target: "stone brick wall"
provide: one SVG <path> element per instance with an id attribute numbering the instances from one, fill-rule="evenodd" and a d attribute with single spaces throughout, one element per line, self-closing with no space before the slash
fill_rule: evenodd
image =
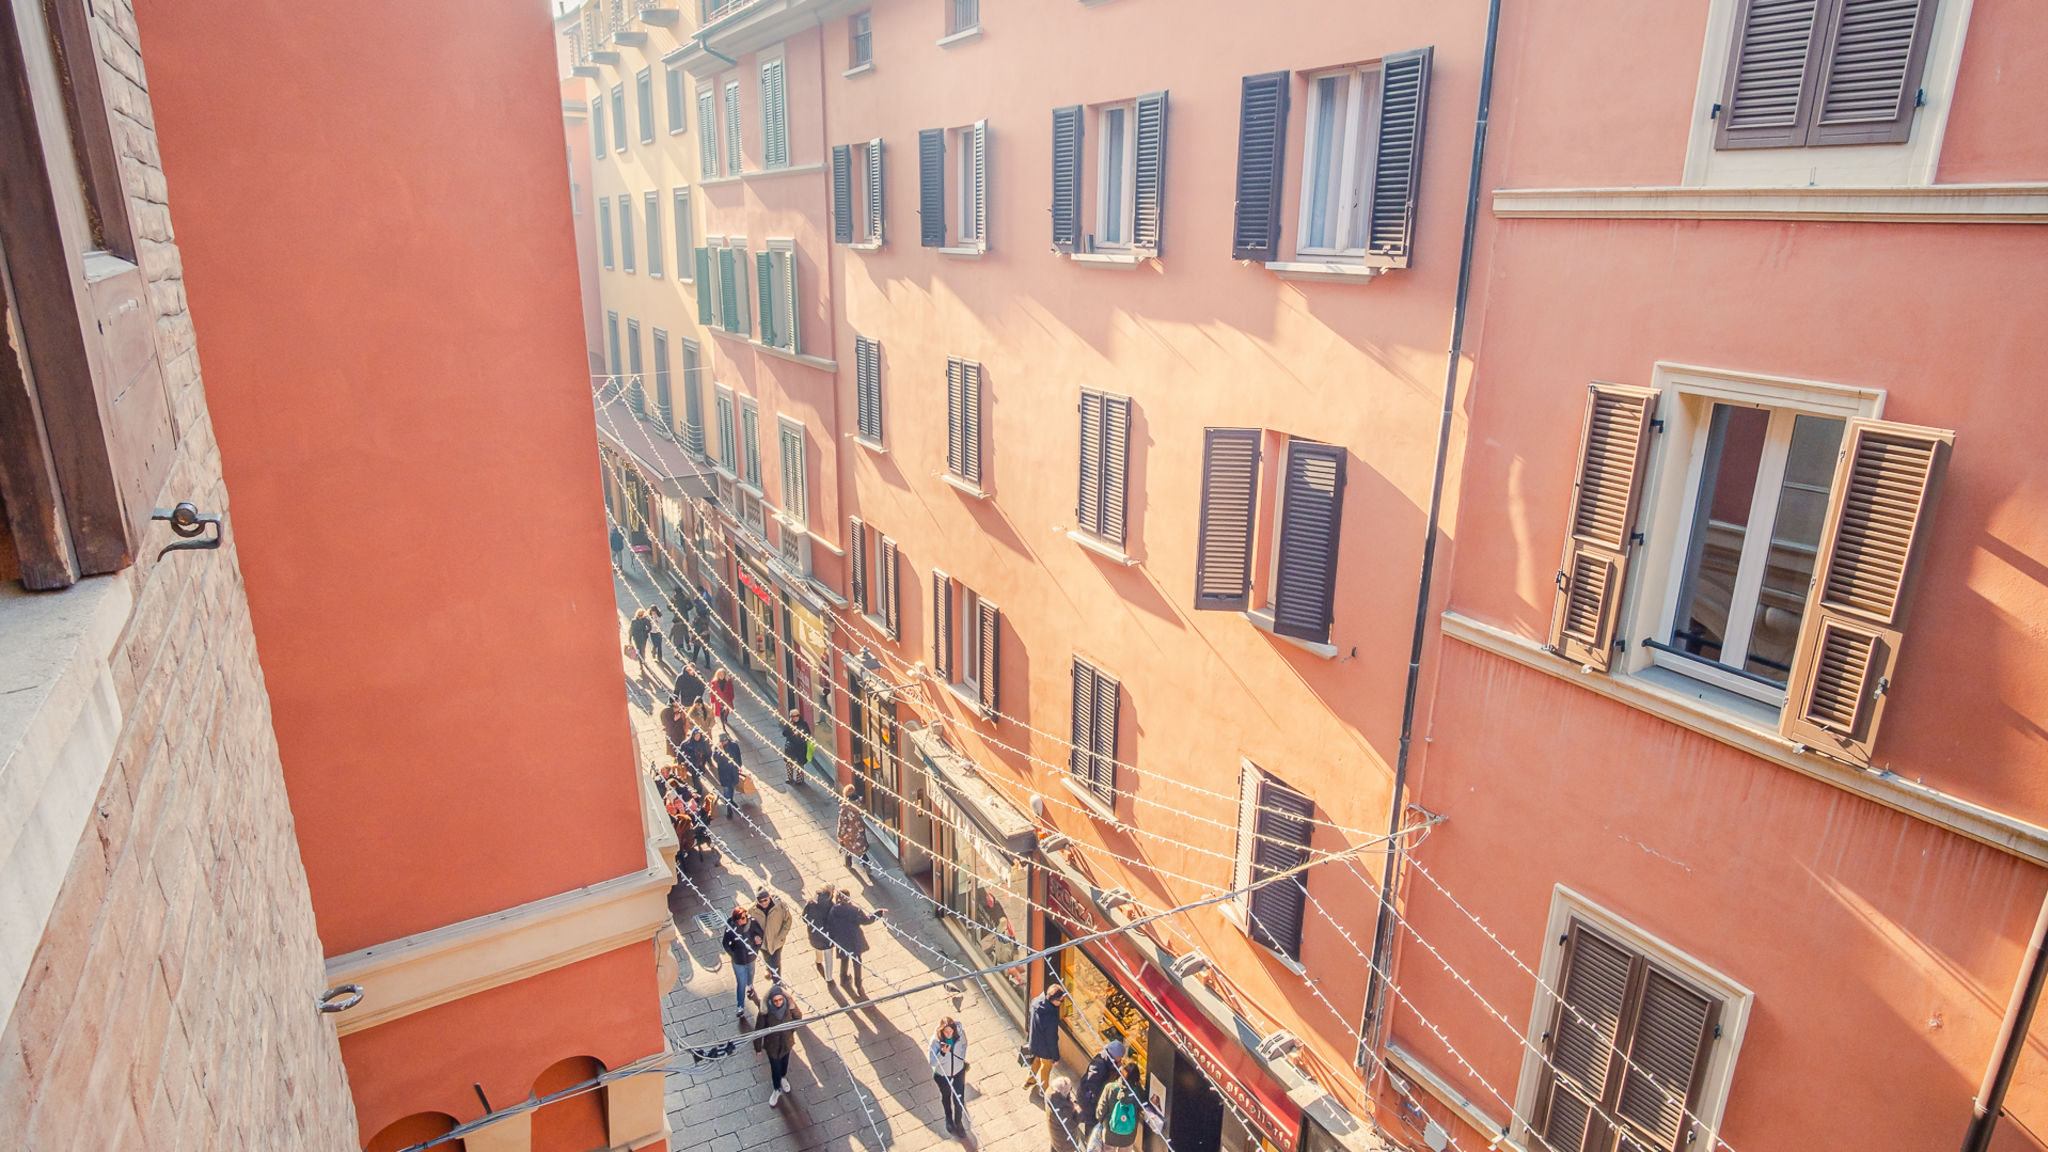
<path id="1" fill-rule="evenodd" d="M 356 1119 L 333 1025 L 314 1010 L 324 965 L 283 780 L 230 524 L 220 551 L 175 553 L 158 564 L 150 547 L 133 568 L 134 610 L 109 662 L 123 723 L 112 762 L 0 1047 L 0 1142 L 21 1149 L 119 1148 L 356 1149 Z M 191 500 L 207 511 L 229 505 L 206 406 L 130 0 L 95 0 L 95 27 L 113 130 L 157 325 L 158 346 L 181 443 L 163 500 Z"/>

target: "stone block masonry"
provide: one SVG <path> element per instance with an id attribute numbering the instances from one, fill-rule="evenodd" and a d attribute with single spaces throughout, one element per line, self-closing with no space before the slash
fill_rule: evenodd
<path id="1" fill-rule="evenodd" d="M 70 857 L 38 862 L 65 876 L 0 1041 L 0 1129 L 13 1149 L 214 1148 L 341 1150 L 358 1147 L 354 1111 L 333 1025 L 315 1010 L 324 965 L 283 780 L 230 522 L 223 548 L 154 558 L 155 538 L 120 579 L 132 588 L 132 609 L 110 652 L 83 643 L 72 659 L 105 663 L 94 675 L 113 696 L 121 725 L 105 775 Z M 208 414 L 167 199 L 132 6 L 125 0 L 98 0 L 92 16 L 104 90 L 157 327 L 157 342 L 180 444 L 162 497 L 225 512 L 229 504 Z"/>

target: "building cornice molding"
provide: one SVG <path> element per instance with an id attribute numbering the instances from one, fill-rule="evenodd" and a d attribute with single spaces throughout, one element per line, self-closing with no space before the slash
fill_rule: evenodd
<path id="1" fill-rule="evenodd" d="M 1492 194 L 1492 212 L 1500 218 L 1800 220 L 1870 222 L 2048 224 L 2048 183 L 1928 185 L 1924 186 L 1747 188 L 1725 187 L 1669 187 L 1498 189 Z"/>
<path id="2" fill-rule="evenodd" d="M 696 30 L 685 43 L 662 57 L 664 63 L 677 64 L 699 79 L 733 68 L 736 57 L 759 50 L 793 34 L 818 28 L 824 21 L 849 15 L 868 4 L 871 0 L 757 0 Z"/>

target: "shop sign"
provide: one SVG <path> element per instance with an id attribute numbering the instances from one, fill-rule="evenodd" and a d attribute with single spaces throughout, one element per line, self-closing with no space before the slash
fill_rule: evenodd
<path id="1" fill-rule="evenodd" d="M 738 577 L 741 584 L 748 590 L 761 599 L 771 604 L 775 602 L 775 597 L 760 581 L 755 578 L 747 567 L 741 566 L 738 571 Z"/>

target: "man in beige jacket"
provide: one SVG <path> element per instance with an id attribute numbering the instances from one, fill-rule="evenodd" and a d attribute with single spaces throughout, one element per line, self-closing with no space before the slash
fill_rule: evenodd
<path id="1" fill-rule="evenodd" d="M 773 896 L 770 890 L 764 886 L 757 891 L 754 915 L 763 928 L 764 937 L 762 952 L 768 968 L 769 978 L 773 983 L 782 981 L 781 969 L 782 951 L 793 922 L 793 917 L 787 906 Z"/>

